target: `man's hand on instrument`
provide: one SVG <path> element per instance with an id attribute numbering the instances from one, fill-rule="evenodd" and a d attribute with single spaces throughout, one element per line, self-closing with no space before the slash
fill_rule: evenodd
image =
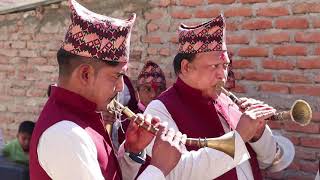
<path id="1" fill-rule="evenodd" d="M 165 176 L 169 174 L 170 171 L 176 166 L 179 161 L 181 157 L 181 154 L 183 150 L 183 145 L 185 144 L 187 137 L 186 135 L 181 133 L 180 131 L 176 132 L 171 128 L 168 130 L 166 126 L 168 126 L 167 125 L 163 123 L 159 128 L 152 151 L 152 158 L 150 164 L 158 168 L 163 172 Z"/>
<path id="2" fill-rule="evenodd" d="M 252 106 L 257 108 L 258 107 L 264 107 L 262 106 L 268 107 L 275 112 L 276 110 L 272 107 L 266 104 L 265 105 L 263 101 L 261 101 L 250 98 L 249 99 L 244 97 L 245 98 L 240 98 L 241 102 L 241 103 L 240 107 L 245 110 L 246 109 Z M 258 140 L 259 140 L 263 133 L 265 129 L 266 121 L 260 121 L 259 125 L 258 123 L 257 131 L 253 138 L 249 141 L 254 142 Z M 272 115 L 274 115 L 273 113 Z"/>
<path id="3" fill-rule="evenodd" d="M 132 119 L 131 121 L 126 132 L 126 140 L 124 145 L 126 150 L 126 151 L 138 154 L 138 153 L 143 151 L 150 143 L 153 139 L 155 136 L 150 132 L 144 129 L 139 127 Z M 140 114 L 137 114 L 139 118 L 144 120 L 147 123 L 151 123 L 155 128 L 159 127 L 160 123 L 160 119 L 156 117 L 152 117 L 151 115 L 146 115 L 144 116 Z"/>
<path id="4" fill-rule="evenodd" d="M 239 108 L 240 106 L 240 110 L 244 111 L 243 112 L 248 108 L 253 105 L 264 104 L 264 103 L 265 102 L 261 101 L 255 99 L 243 97 L 239 98 L 240 101 Z"/>
<path id="5" fill-rule="evenodd" d="M 243 113 L 238 124 L 236 129 L 239 133 L 245 142 L 247 142 L 251 140 L 254 141 L 258 140 L 262 135 L 265 127 L 265 120 L 269 118 L 273 115 L 275 114 L 276 110 L 272 107 L 266 104 L 263 104 L 261 101 L 259 102 L 253 100 L 249 100 L 252 102 L 246 101 L 241 104 L 248 102 L 242 107 L 246 107 L 246 109 Z M 246 105 L 246 104 L 250 104 L 251 105 Z"/>

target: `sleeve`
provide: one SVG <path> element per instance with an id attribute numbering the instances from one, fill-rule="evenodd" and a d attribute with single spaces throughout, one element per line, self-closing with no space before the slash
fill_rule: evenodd
<path id="1" fill-rule="evenodd" d="M 320 169 L 319 169 L 315 178 L 315 180 L 320 180 L 320 174 L 319 176 L 320 170 Z"/>
<path id="2" fill-rule="evenodd" d="M 154 166 L 150 165 L 141 173 L 141 175 L 136 179 L 139 180 L 151 180 L 149 179 L 156 180 L 164 180 L 166 179 L 164 175 L 161 170 Z"/>
<path id="3" fill-rule="evenodd" d="M 141 166 L 142 165 L 132 160 L 125 151 L 124 146 L 124 141 L 120 146 L 118 152 L 118 161 L 122 172 L 122 176 L 124 180 L 131 180 L 135 178 Z"/>
<path id="4" fill-rule="evenodd" d="M 124 144 L 124 142 L 123 142 L 120 147 L 118 153 L 118 159 L 122 172 L 122 176 L 124 180 L 133 180 L 136 176 L 141 166 L 142 165 L 132 160 L 128 155 L 128 153 L 125 153 Z M 147 180 L 151 179 L 156 180 L 161 180 L 165 179 L 165 178 L 162 172 L 157 168 L 151 165 L 149 165 L 138 178 L 137 180 Z M 146 158 L 146 154 L 145 157 L 143 158 Z"/>
<path id="5" fill-rule="evenodd" d="M 68 121 L 63 121 L 53 125 L 49 128 L 41 135 L 37 149 L 38 158 L 41 166 L 47 173 L 51 179 L 56 180 L 66 179 L 71 180 L 105 180 L 101 172 L 97 158 L 97 151 L 93 141 L 84 129 L 72 122 Z"/>
<path id="6" fill-rule="evenodd" d="M 249 143 L 257 155 L 257 159 L 259 163 L 259 165 L 261 169 L 265 169 L 269 167 L 272 163 L 276 156 L 276 150 L 277 142 L 274 140 L 271 129 L 270 128 L 267 124 L 265 128 L 265 129 L 260 139 L 257 141 L 253 143 Z"/>
<path id="7" fill-rule="evenodd" d="M 237 132 L 234 131 L 227 134 L 225 136 L 235 135 L 235 157 L 233 158 L 226 154 L 220 151 L 214 149 L 208 148 L 202 148 L 197 151 L 185 151 L 182 156 L 176 167 L 170 172 L 166 179 L 173 180 L 183 179 L 187 180 L 198 179 L 212 179 L 216 178 L 250 158 L 250 156 L 245 146 L 245 144 Z M 168 126 L 177 130 L 178 130 L 177 126 L 169 113 L 166 108 L 161 101 L 155 100 L 150 103 L 146 109 L 145 114 L 150 114 L 154 116 L 158 116 L 162 121 L 168 121 Z M 154 144 L 150 144 L 147 149 L 147 154 L 151 155 L 152 145 Z"/>

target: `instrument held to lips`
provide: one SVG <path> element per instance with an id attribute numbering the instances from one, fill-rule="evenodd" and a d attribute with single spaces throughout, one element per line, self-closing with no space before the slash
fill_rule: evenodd
<path id="1" fill-rule="evenodd" d="M 235 133 L 231 134 L 227 134 L 217 138 L 203 138 L 205 139 L 197 138 L 187 138 L 186 143 L 186 145 L 200 148 L 205 147 L 207 147 L 221 151 L 227 154 L 233 158 L 234 158 L 235 150 Z M 129 117 L 129 118 L 133 118 L 134 122 L 142 128 L 145 129 L 155 135 L 157 133 L 159 129 L 155 127 L 151 124 L 141 119 L 133 112 L 127 107 L 124 106 L 115 99 L 113 99 L 109 105 L 107 107 L 107 111 L 111 113 L 122 113 Z"/>
<path id="2" fill-rule="evenodd" d="M 306 101 L 302 100 L 296 100 L 289 111 L 285 111 L 279 112 L 274 115 L 267 120 L 276 120 L 283 121 L 290 120 L 302 126 L 305 126 L 309 124 L 312 118 L 312 110 L 310 106 Z M 240 99 L 237 97 L 232 93 L 224 88 L 223 87 L 223 82 L 221 82 L 217 84 L 216 89 L 218 91 L 220 91 L 226 95 L 234 102 L 238 105 L 240 104 Z"/>

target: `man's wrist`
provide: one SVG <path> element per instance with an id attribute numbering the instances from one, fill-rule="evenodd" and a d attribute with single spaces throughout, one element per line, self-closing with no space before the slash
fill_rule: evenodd
<path id="1" fill-rule="evenodd" d="M 259 134 L 255 136 L 251 139 L 250 140 L 249 142 L 252 143 L 257 142 L 262 136 L 265 130 L 265 126 L 262 127 L 264 128 L 260 130 Z"/>
<path id="2" fill-rule="evenodd" d="M 124 146 L 125 152 L 130 152 L 131 153 L 138 154 L 143 151 L 143 149 L 141 150 L 135 149 L 130 146 L 130 144 L 129 146 L 125 140 Z"/>
<path id="3" fill-rule="evenodd" d="M 143 150 L 134 150 L 128 146 L 127 142 L 125 140 L 124 144 L 124 148 L 125 152 L 129 157 L 132 160 L 138 163 L 143 164 L 144 164 L 146 156 L 146 152 Z"/>
<path id="4" fill-rule="evenodd" d="M 138 153 L 135 153 L 126 151 L 126 152 L 130 159 L 136 162 L 136 163 L 143 164 L 145 163 L 146 153 L 145 151 L 142 151 Z"/>

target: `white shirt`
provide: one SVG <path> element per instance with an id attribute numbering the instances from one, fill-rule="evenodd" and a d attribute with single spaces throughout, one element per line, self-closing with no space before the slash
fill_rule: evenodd
<path id="1" fill-rule="evenodd" d="M 320 171 L 319 169 L 315 178 L 315 180 L 320 180 L 319 170 Z"/>
<path id="2" fill-rule="evenodd" d="M 97 158 L 97 149 L 92 139 L 83 128 L 70 121 L 65 120 L 55 124 L 44 131 L 39 140 L 37 151 L 39 162 L 42 168 L 44 169 L 51 179 L 56 180 L 68 179 L 69 180 L 104 180 Z M 131 160 L 128 155 L 124 151 L 123 144 L 119 149 L 118 158 L 117 156 L 122 172 L 123 180 L 132 180 L 136 175 L 141 165 Z M 150 165 L 146 169 L 139 177 L 138 180 L 145 180 L 150 179 L 161 180 L 165 179 L 163 173 L 157 168 Z"/>
<path id="3" fill-rule="evenodd" d="M 171 180 L 178 179 L 190 180 L 197 179 L 206 180 L 206 179 L 210 180 L 220 176 L 232 168 L 236 167 L 237 175 L 239 180 L 253 180 L 253 176 L 251 167 L 247 157 L 242 159 L 236 156 L 234 160 L 224 153 L 210 148 L 202 148 L 201 150 L 188 152 L 183 154 L 182 158 L 178 164 L 175 168 L 166 178 Z M 276 143 L 272 136 L 272 133 L 269 127 L 267 127 L 264 132 L 261 138 L 256 142 L 251 144 L 252 147 L 257 154 L 257 158 L 262 167 L 260 168 L 265 168 L 269 166 L 272 162 L 275 156 L 276 150 Z M 166 108 L 162 102 L 158 100 L 153 100 L 148 106 L 144 114 L 150 114 L 154 116 L 158 116 L 162 121 L 168 121 L 168 127 L 177 130 L 179 130 L 175 122 Z M 239 134 L 238 137 L 235 148 L 236 154 L 242 157 L 249 156 L 243 141 Z M 147 149 L 147 154 L 150 155 L 151 149 L 149 145 Z"/>
<path id="4" fill-rule="evenodd" d="M 220 151 L 214 149 L 208 148 L 202 148 L 197 151 L 185 151 L 176 167 L 170 172 L 166 179 L 175 180 L 181 179 L 186 180 L 193 180 L 197 179 L 206 180 L 206 179 L 211 180 L 220 176 L 243 162 L 247 161 L 250 157 L 250 156 L 245 146 L 245 144 L 238 133 L 234 131 L 227 134 L 227 136 L 231 135 L 235 132 L 235 144 L 236 146 L 235 151 L 235 155 L 234 159 L 228 155 Z M 168 127 L 178 130 L 178 128 L 171 116 L 161 101 L 156 100 L 151 102 L 144 113 L 159 117 L 163 121 L 168 121 Z M 152 148 L 153 144 L 151 143 L 147 148 L 147 154 L 151 157 Z"/>

